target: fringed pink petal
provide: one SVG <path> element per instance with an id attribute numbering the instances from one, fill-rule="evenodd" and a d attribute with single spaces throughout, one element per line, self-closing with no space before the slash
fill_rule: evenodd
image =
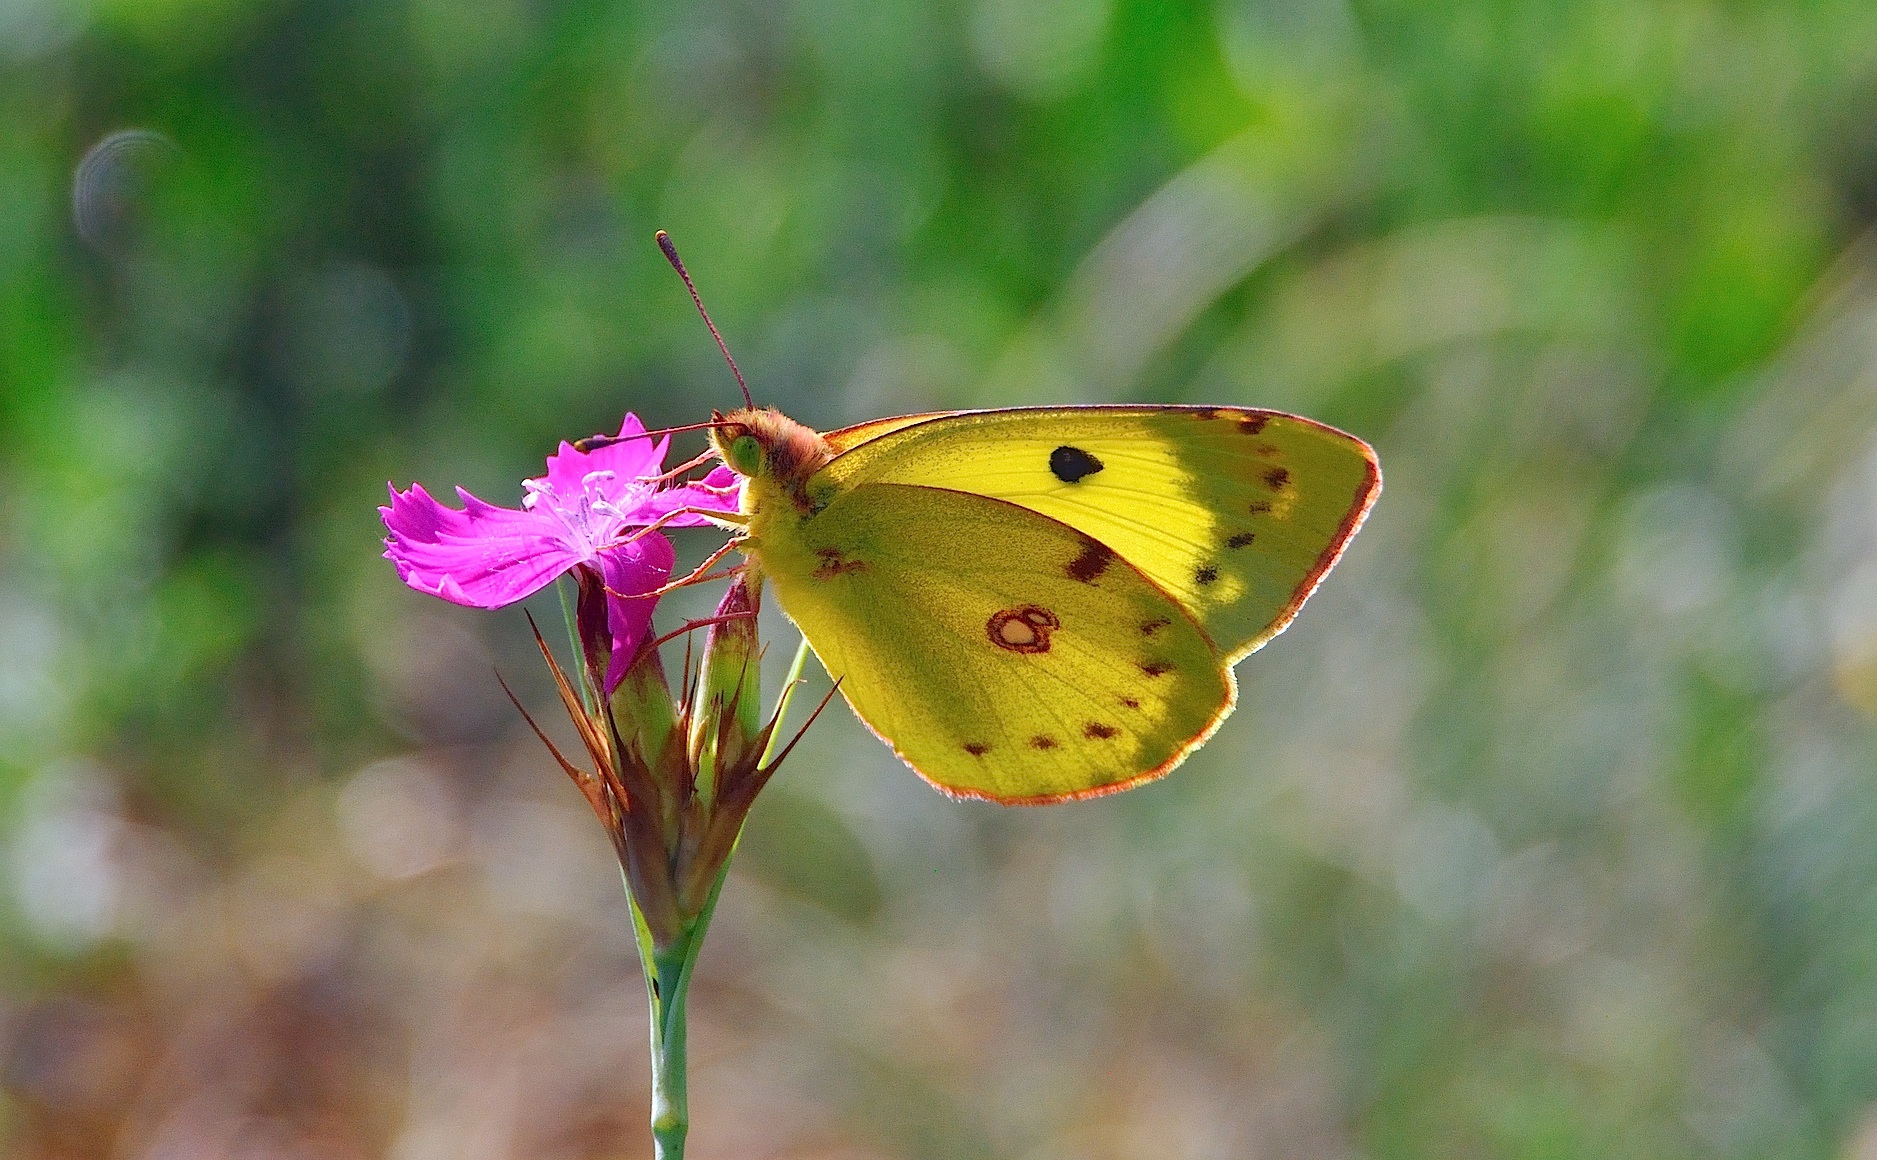
<path id="1" fill-rule="evenodd" d="M 733 514 L 741 509 L 742 477 L 726 466 L 718 466 L 702 480 L 664 489 L 648 497 L 638 508 L 647 522 L 681 508 L 698 508 Z M 704 516 L 686 514 L 673 517 L 666 526 L 680 527 L 707 526 L 711 522 Z"/>
<path id="2" fill-rule="evenodd" d="M 644 435 L 645 428 L 636 415 L 628 413 L 618 433 L 627 440 L 588 452 L 580 451 L 569 442 L 562 442 L 554 455 L 548 459 L 546 474 L 542 478 L 559 496 L 568 497 L 581 495 L 588 477 L 600 472 L 610 473 L 613 479 L 599 489 L 607 496 L 618 498 L 640 480 L 660 475 L 669 439 L 629 438 Z"/>
<path id="3" fill-rule="evenodd" d="M 566 540 L 563 526 L 549 514 L 493 506 L 458 488 L 464 510 L 449 508 L 415 484 L 405 493 L 391 488 L 391 505 L 379 509 L 389 533 L 384 554 L 396 567 L 400 578 L 412 588 L 464 606 L 495 608 L 514 603 L 539 590 L 580 560 L 582 554 Z"/>

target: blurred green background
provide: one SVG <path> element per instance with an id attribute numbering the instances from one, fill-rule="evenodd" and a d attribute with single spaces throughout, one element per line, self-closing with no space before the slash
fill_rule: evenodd
<path id="1" fill-rule="evenodd" d="M 3 0 L 0 37 L 0 1152 L 23 1159 L 483 1160 L 647 1156 L 643 992 L 606 839 L 500 694 L 497 667 L 544 713 L 553 705 L 519 612 L 464 611 L 403 589 L 378 551 L 386 479 L 513 502 L 557 439 L 613 428 L 628 407 L 655 424 L 696 421 L 737 396 L 651 233 L 672 231 L 760 398 L 819 428 L 927 407 L 1131 399 L 1252 404 L 1304 411 L 1374 442 L 1389 488 L 1350 554 L 1291 631 L 1241 667 L 1242 709 L 1176 776 L 1116 799 L 1036 811 L 949 803 L 836 710 L 822 720 L 757 808 L 692 1000 L 694 1154 L 802 1160 L 1328 1157 L 1877 1157 L 1877 242 L 1877 10 L 1866 0 L 980 0 L 936 5 L 839 0 L 647 6 L 583 0 Z"/>

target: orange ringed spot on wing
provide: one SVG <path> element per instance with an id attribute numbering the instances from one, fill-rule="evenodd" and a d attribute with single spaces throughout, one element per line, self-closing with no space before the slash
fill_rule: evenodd
<path id="1" fill-rule="evenodd" d="M 997 612 L 986 622 L 987 635 L 993 644 L 1010 651 L 1021 653 L 1040 653 L 1049 651 L 1051 632 L 1060 627 L 1060 621 L 1053 612 L 1039 606 L 1027 605 Z"/>

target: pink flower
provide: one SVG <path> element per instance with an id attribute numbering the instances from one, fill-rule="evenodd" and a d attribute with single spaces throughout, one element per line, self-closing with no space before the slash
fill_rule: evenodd
<path id="1" fill-rule="evenodd" d="M 669 439 L 650 440 L 636 415 L 626 414 L 616 443 L 587 452 L 563 441 L 542 477 L 526 480 L 520 509 L 493 506 L 458 488 L 463 510 L 447 507 L 415 484 L 403 493 L 391 486 L 391 506 L 378 509 L 389 533 L 385 554 L 408 586 L 460 605 L 493 609 L 520 601 L 572 569 L 584 569 L 589 583 L 597 578 L 606 590 L 606 624 L 612 643 L 603 687 L 609 696 L 649 631 L 655 599 L 643 597 L 668 581 L 676 555 L 669 540 L 660 532 L 632 533 L 683 507 L 735 513 L 740 503 L 740 477 L 721 465 L 700 481 L 667 488 L 657 484 Z M 703 516 L 688 513 L 669 518 L 667 526 L 706 526 Z"/>

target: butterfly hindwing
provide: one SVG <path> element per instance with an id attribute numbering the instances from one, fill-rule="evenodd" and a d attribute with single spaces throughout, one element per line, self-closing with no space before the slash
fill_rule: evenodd
<path id="1" fill-rule="evenodd" d="M 861 425 L 833 446 L 840 452 L 810 483 L 811 494 L 833 495 L 864 483 L 904 483 L 959 490 L 1012 502 L 1073 527 L 1108 546 L 1179 602 L 1212 638 L 1228 663 L 1252 651 L 1285 627 L 1335 560 L 1380 490 L 1379 469 L 1368 445 L 1333 428 L 1279 412 L 1224 407 L 1102 406 L 963 412 Z"/>
<path id="2" fill-rule="evenodd" d="M 993 498 L 924 486 L 870 482 L 841 490 L 784 542 L 771 541 L 760 557 L 782 605 L 796 621 L 857 713 L 921 774 L 949 793 L 1008 801 L 1050 801 L 1119 789 L 1169 770 L 1229 712 L 1235 695 L 1228 667 L 1203 631 L 1163 590 L 1102 542 L 1043 514 Z"/>

